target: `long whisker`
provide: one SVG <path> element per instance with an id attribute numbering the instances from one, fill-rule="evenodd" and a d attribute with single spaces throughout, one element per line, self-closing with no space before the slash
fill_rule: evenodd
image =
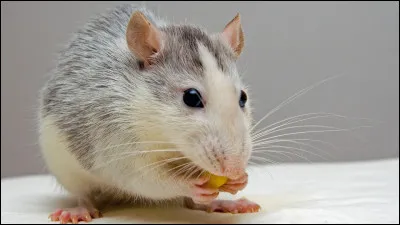
<path id="1" fill-rule="evenodd" d="M 193 170 L 194 166 L 192 163 L 191 165 L 185 168 L 185 171 L 183 175 L 182 176 L 181 180 L 185 180 L 186 176 L 191 170 L 192 168 Z"/>
<path id="2" fill-rule="evenodd" d="M 263 161 L 264 162 L 272 163 L 273 164 L 277 164 L 277 162 L 269 159 L 261 158 L 263 157 L 253 156 L 252 154 L 251 158 L 254 159 L 252 158 Z"/>
<path id="3" fill-rule="evenodd" d="M 335 75 L 337 76 L 330 77 L 316 83 L 308 87 L 301 90 L 290 97 L 273 109 L 258 121 L 250 130 L 250 132 L 259 124 L 269 116 L 280 109 L 284 106 L 291 102 L 297 98 L 301 96 L 314 88 L 330 80 L 331 80 L 344 75 Z"/>
<path id="4" fill-rule="evenodd" d="M 323 160 L 327 160 L 327 159 L 320 155 L 309 151 L 305 150 L 301 148 L 292 147 L 279 145 L 272 145 L 264 149 L 274 148 L 278 148 L 291 149 L 297 150 L 303 152 L 305 152 L 318 157 L 322 158 Z M 260 152 L 262 152 L 262 150 L 257 150 Z"/>
<path id="5" fill-rule="evenodd" d="M 360 126 L 358 127 L 346 129 L 340 129 L 324 130 L 312 131 L 296 132 L 283 134 L 270 137 L 261 140 L 263 141 L 270 140 L 274 138 L 296 134 L 314 133 L 330 132 L 345 131 L 349 131 L 353 130 L 368 127 L 372 127 L 370 126 Z"/>
<path id="6" fill-rule="evenodd" d="M 193 163 L 191 162 L 183 164 L 180 166 L 177 167 L 182 167 L 176 171 L 171 175 L 171 179 L 175 179 L 180 175 L 181 171 L 185 170 L 186 169 L 191 168 L 193 165 Z"/>
<path id="7" fill-rule="evenodd" d="M 202 170 L 197 177 L 197 179 L 203 175 L 206 171 L 204 170 Z"/>
<path id="8" fill-rule="evenodd" d="M 315 116 L 304 119 L 297 119 L 293 121 L 289 121 L 281 125 L 278 125 L 274 127 L 272 127 L 268 129 L 262 129 L 262 131 L 258 132 L 259 133 L 253 135 L 252 138 L 253 140 L 258 138 L 263 135 L 275 130 L 281 127 L 283 127 L 292 124 L 313 119 L 328 117 L 337 117 L 337 115 L 323 115 L 319 116 Z"/>
<path id="9" fill-rule="evenodd" d="M 271 153 L 275 153 L 282 154 L 284 153 L 293 155 L 303 159 L 309 162 L 311 162 L 311 161 L 307 159 L 307 158 L 303 156 L 292 152 L 284 151 L 279 151 L 266 149 L 264 150 L 260 150 L 254 153 L 259 153 L 263 154 L 264 152 L 264 154 Z M 290 159 L 292 160 L 291 157 Z"/>
<path id="10" fill-rule="evenodd" d="M 190 179 L 191 179 L 192 176 L 196 173 L 202 170 L 203 169 L 197 168 L 195 165 L 194 167 L 194 171 L 192 168 L 193 172 L 188 175 L 186 179 L 183 180 L 188 181 Z"/>
<path id="11" fill-rule="evenodd" d="M 320 140 L 310 139 L 305 139 L 302 138 L 298 139 L 278 139 L 266 141 L 260 141 L 254 142 L 253 147 L 258 146 L 262 146 L 260 145 L 266 144 L 280 142 L 290 142 L 297 143 L 297 141 L 308 141 L 320 143 L 325 144 L 329 146 L 333 149 L 337 149 L 338 148 L 334 145 L 332 143 Z M 301 143 L 303 142 L 298 142 Z"/>
<path id="12" fill-rule="evenodd" d="M 170 144 L 174 145 L 176 144 L 185 145 L 185 143 L 168 142 L 160 141 L 142 141 L 140 142 L 132 142 L 120 144 L 107 147 L 102 149 L 103 152 L 103 150 L 107 150 L 109 149 L 118 147 L 131 145 L 138 144 Z M 188 145 L 187 143 L 186 145 Z"/>
<path id="13" fill-rule="evenodd" d="M 313 115 L 326 116 L 331 116 L 336 117 L 334 116 L 341 117 L 345 117 L 343 116 L 331 113 L 320 112 L 318 113 L 308 113 L 294 116 L 287 118 L 284 119 L 267 126 L 263 128 L 258 130 L 259 131 L 254 132 L 252 136 L 256 136 L 257 135 L 261 132 L 268 129 L 268 128 L 273 127 L 281 123 L 288 121 L 290 122 L 292 120 L 301 117 Z M 310 117 L 312 118 L 308 118 L 308 119 L 317 118 L 319 117 Z"/>
<path id="14" fill-rule="evenodd" d="M 106 155 L 107 157 L 124 156 L 132 156 L 141 155 L 147 153 L 152 153 L 169 152 L 180 152 L 180 150 L 174 149 L 157 149 L 153 150 L 150 150 L 134 152 L 135 151 L 120 152 L 117 154 L 110 155 Z"/>
<path id="15" fill-rule="evenodd" d="M 266 131 L 264 131 L 255 135 L 256 136 L 251 138 L 254 140 L 255 140 L 261 137 L 263 137 L 269 134 L 284 130 L 289 128 L 280 129 L 276 130 L 278 128 L 283 126 L 288 125 L 295 123 L 302 122 L 300 121 L 305 121 L 311 119 L 319 118 L 324 117 L 331 117 L 331 115 L 326 115 L 322 116 L 317 116 L 305 119 L 295 120 L 297 121 L 292 122 L 288 122 L 282 125 L 278 126 L 277 126 Z M 321 125 L 303 125 L 303 127 L 319 126 L 322 127 Z M 337 115 L 332 115 L 334 116 L 343 117 L 347 119 L 349 118 L 343 116 Z M 289 127 L 292 128 L 297 128 L 295 127 Z M 332 128 L 337 128 L 335 127 L 329 127 Z M 326 125 L 325 128 L 328 128 Z M 368 126 L 371 127 L 373 126 Z"/>
<path id="16" fill-rule="evenodd" d="M 256 163 L 249 160 L 248 163 L 252 165 L 256 165 L 258 166 L 260 165 Z"/>
<path id="17" fill-rule="evenodd" d="M 132 154 L 128 154 L 128 156 L 124 155 L 120 156 L 122 157 L 115 158 L 102 164 L 99 164 L 91 168 L 92 170 L 96 170 L 108 165 L 116 161 L 122 160 L 124 159 L 128 159 L 126 158 L 132 156 L 136 156 L 142 153 L 138 152 L 140 153 L 134 152 L 130 153 Z M 153 151 L 171 150 L 172 149 L 157 149 Z"/>
<path id="18" fill-rule="evenodd" d="M 156 167 L 152 167 L 151 170 L 152 170 L 159 167 L 171 162 L 177 161 L 183 159 L 187 159 L 187 157 L 183 156 L 181 157 L 169 158 L 158 161 L 152 163 L 142 167 L 137 170 L 137 172 L 139 172 L 148 167 L 153 165 L 157 165 Z"/>
<path id="19" fill-rule="evenodd" d="M 154 162 L 156 163 L 152 163 L 152 166 L 154 167 L 146 168 L 149 170 L 147 170 L 142 173 L 140 173 L 143 169 L 145 166 L 140 168 L 139 170 L 136 170 L 124 176 L 127 177 L 132 178 L 133 174 L 137 173 L 138 175 L 135 180 L 134 178 L 131 182 L 137 182 L 137 180 L 141 179 L 146 176 L 146 174 L 152 171 L 157 168 L 158 168 L 168 163 L 170 162 L 168 161 L 176 161 L 181 159 L 165 159 L 165 160 Z"/>
<path id="20" fill-rule="evenodd" d="M 375 119 L 359 117 L 350 117 L 332 113 L 326 112 L 318 112 L 314 113 L 310 113 L 302 114 L 286 118 L 283 119 L 265 127 L 256 131 L 252 132 L 252 134 L 253 136 L 261 132 L 262 131 L 274 126 L 280 123 L 282 123 L 286 121 L 291 122 L 292 119 L 295 119 L 300 117 L 312 115 L 329 116 L 346 119 L 347 120 L 352 120 L 350 119 L 357 120 L 364 120 L 372 122 L 380 123 L 384 123 L 381 121 L 375 120 Z M 314 118 L 320 118 L 318 117 L 311 117 L 306 120 Z"/>
<path id="21" fill-rule="evenodd" d="M 187 158 L 188 157 L 177 157 L 175 158 L 170 158 L 159 161 L 157 161 L 142 167 L 137 170 L 133 171 L 133 172 L 126 175 L 127 177 L 131 177 L 134 173 L 140 173 L 141 175 L 141 177 L 145 176 L 146 174 L 154 170 L 155 169 L 160 167 L 166 164 L 171 162 L 176 161 Z M 145 168 L 149 169 L 141 173 L 140 172 L 144 170 L 142 169 L 147 169 Z M 154 166 L 149 168 L 146 168 L 150 166 Z"/>
<path id="22" fill-rule="evenodd" d="M 314 127 L 315 128 L 324 128 L 339 129 L 343 129 L 341 128 L 331 126 L 317 125 L 303 125 L 301 126 L 296 126 L 286 127 L 281 129 L 270 131 L 266 131 L 266 133 L 265 133 L 261 136 L 258 138 L 263 137 L 264 137 L 270 134 L 285 130 L 289 129 L 300 128 L 308 128 L 306 127 L 310 128 Z"/>
<path id="23" fill-rule="evenodd" d="M 184 163 L 176 166 L 166 171 L 163 172 L 167 173 L 173 170 L 177 169 L 181 167 L 185 167 L 184 166 L 192 164 L 192 162 L 186 162 L 188 163 Z"/>
<path id="24" fill-rule="evenodd" d="M 279 140 L 264 141 L 266 142 L 259 143 L 255 145 L 253 145 L 254 147 L 253 151 L 254 150 L 260 149 L 262 147 L 266 147 L 271 146 L 269 145 L 273 143 L 286 142 L 293 143 L 302 145 L 310 147 L 315 150 L 319 151 L 328 155 L 328 157 L 333 157 L 329 153 L 318 148 L 310 144 L 305 143 L 298 141 L 294 140 L 296 139 L 291 140 L 281 139 L 277 139 Z M 298 139 L 296 140 L 300 140 L 302 139 Z M 309 140 L 307 139 L 306 139 L 304 140 Z"/>
<path id="25" fill-rule="evenodd" d="M 291 153 L 292 152 L 287 152 L 272 150 L 268 150 L 268 152 L 280 154 L 291 160 L 293 159 L 291 157 L 287 155 L 287 153 Z M 265 153 L 262 151 L 258 151 L 266 148 L 261 148 L 259 149 L 253 149 L 256 150 L 252 152 L 255 153 Z"/>

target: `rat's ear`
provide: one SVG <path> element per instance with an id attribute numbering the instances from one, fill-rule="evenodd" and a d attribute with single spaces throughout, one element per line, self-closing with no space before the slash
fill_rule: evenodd
<path id="1" fill-rule="evenodd" d="M 132 15 L 128 24 L 126 32 L 126 36 L 127 44 L 131 52 L 136 56 L 143 62 L 146 67 L 151 64 L 150 60 L 153 55 L 160 51 L 161 45 L 161 32 L 152 24 L 151 24 L 141 12 L 137 11 Z"/>
<path id="2" fill-rule="evenodd" d="M 235 18 L 230 21 L 225 27 L 222 33 L 222 37 L 227 41 L 233 50 L 237 57 L 240 55 L 243 49 L 244 45 L 244 35 L 241 24 L 240 18 L 240 14 L 238 13 L 235 17 Z"/>

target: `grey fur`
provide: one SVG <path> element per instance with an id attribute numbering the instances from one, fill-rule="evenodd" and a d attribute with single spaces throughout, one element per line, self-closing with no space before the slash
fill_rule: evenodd
<path id="1" fill-rule="evenodd" d="M 130 102 L 137 97 L 135 91 L 139 85 L 147 85 L 152 92 L 154 99 L 161 104 L 170 104 L 177 97 L 171 91 L 180 81 L 189 79 L 196 80 L 201 79 L 203 72 L 196 43 L 201 42 L 216 57 L 219 67 L 224 71 L 232 68 L 234 61 L 234 53 L 217 38 L 208 34 L 203 30 L 197 27 L 188 25 L 167 25 L 145 9 L 129 5 L 123 5 L 93 19 L 85 26 L 76 33 L 65 50 L 61 52 L 58 65 L 42 92 L 42 117 L 51 116 L 55 119 L 55 123 L 67 136 L 71 151 L 86 169 L 90 169 L 93 163 L 94 143 L 100 139 L 124 132 L 130 132 L 133 140 L 135 140 L 135 134 L 132 130 L 133 125 L 126 122 L 121 122 L 121 118 L 130 118 L 132 109 Z M 152 67 L 144 71 L 139 70 L 138 61 L 132 53 L 121 47 L 120 40 L 125 40 L 126 28 L 131 15 L 136 10 L 142 11 L 146 17 L 162 31 L 167 35 L 165 45 Z"/>

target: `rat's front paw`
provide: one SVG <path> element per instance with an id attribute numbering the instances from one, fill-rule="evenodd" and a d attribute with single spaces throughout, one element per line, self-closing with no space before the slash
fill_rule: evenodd
<path id="1" fill-rule="evenodd" d="M 211 203 L 214 199 L 218 197 L 219 193 L 218 189 L 216 188 L 210 188 L 207 184 L 208 180 L 209 182 L 209 177 L 203 177 L 197 179 L 193 181 L 191 191 L 191 197 L 194 202 L 200 204 L 207 204 Z"/>
<path id="2" fill-rule="evenodd" d="M 72 223 L 76 224 L 80 221 L 90 222 L 93 218 L 97 218 L 101 217 L 101 215 L 99 211 L 95 209 L 88 210 L 87 208 L 83 207 L 74 207 L 76 208 L 59 209 L 54 212 L 54 213 L 50 214 L 49 218 L 53 221 L 60 221 L 61 224 L 70 223 Z"/>
<path id="3" fill-rule="evenodd" d="M 241 177 L 235 180 L 233 180 L 229 179 L 224 185 L 219 188 L 220 191 L 229 192 L 227 193 L 235 194 L 239 191 L 244 189 L 247 185 L 248 181 L 248 174 L 246 173 Z"/>

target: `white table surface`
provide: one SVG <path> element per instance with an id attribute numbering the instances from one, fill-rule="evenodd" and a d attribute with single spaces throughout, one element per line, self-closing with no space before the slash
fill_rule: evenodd
<path id="1" fill-rule="evenodd" d="M 259 203 L 262 207 L 262 211 L 254 214 L 237 215 L 214 213 L 210 214 L 203 212 L 184 209 L 119 209 L 104 213 L 104 218 L 96 219 L 90 223 L 218 223 L 395 223 L 399 224 L 399 159 L 394 159 L 377 161 L 342 163 L 300 164 L 285 164 L 253 168 L 249 169 L 249 185 L 244 191 L 235 196 L 225 194 L 219 195 L 223 198 L 237 198 L 244 196 Z M 39 175 L 1 179 L 1 223 L 51 223 L 48 219 L 48 214 L 57 208 L 70 206 L 75 203 L 57 186 L 53 177 L 49 175 Z"/>

